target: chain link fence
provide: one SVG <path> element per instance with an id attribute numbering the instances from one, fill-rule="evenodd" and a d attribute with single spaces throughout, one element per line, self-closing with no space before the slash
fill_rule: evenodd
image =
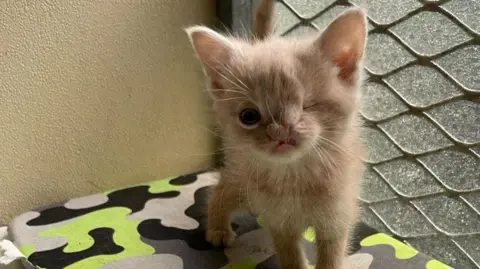
<path id="1" fill-rule="evenodd" d="M 364 135 L 368 153 L 366 159 L 368 166 L 364 182 L 364 192 L 360 197 L 362 211 L 361 220 L 380 230 L 402 240 L 421 251 L 460 269 L 480 268 L 480 0 L 279 0 L 276 6 L 276 34 L 287 36 L 298 36 L 324 29 L 331 20 L 350 6 L 361 5 L 367 7 L 369 19 L 369 37 L 366 62 L 367 81 L 363 90 L 363 99 L 360 111 L 365 121 Z M 235 33 L 243 33 L 251 21 L 251 12 L 258 0 L 232 0 L 231 27 Z"/>
<path id="2" fill-rule="evenodd" d="M 277 3 L 277 33 L 284 35 L 299 35 L 323 29 L 336 16 L 350 6 L 362 4 L 367 7 L 369 15 L 369 41 L 367 47 L 366 70 L 368 78 L 364 88 L 361 114 L 365 120 L 365 141 L 368 153 L 366 158 L 369 168 L 365 176 L 364 191 L 360 198 L 363 211 L 361 219 L 380 230 L 393 235 L 422 251 L 457 268 L 480 268 L 480 68 L 480 2 L 472 0 L 428 1 L 409 0 L 397 1 L 393 0 L 339 1 L 290 0 Z"/>

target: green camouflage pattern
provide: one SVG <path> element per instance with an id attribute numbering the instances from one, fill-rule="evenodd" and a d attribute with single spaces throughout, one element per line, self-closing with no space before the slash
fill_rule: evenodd
<path id="1" fill-rule="evenodd" d="M 215 248 L 205 240 L 204 232 L 205 222 L 205 203 L 209 188 L 218 182 L 219 174 L 214 172 L 205 172 L 160 180 L 127 188 L 74 199 L 28 212 L 17 217 L 10 225 L 14 242 L 28 259 L 28 266 L 35 268 L 60 269 L 146 269 L 153 268 L 190 269 L 272 269 L 279 268 L 278 261 L 268 236 L 255 217 L 245 213 L 235 214 L 231 224 L 238 237 L 230 248 Z M 451 267 L 420 253 L 414 249 L 387 235 L 378 232 L 360 222 L 354 230 L 351 255 L 346 259 L 345 268 L 352 269 L 446 269 Z M 310 229 L 304 233 L 304 244 L 307 257 L 313 265 L 315 258 L 313 249 L 314 235 Z"/>

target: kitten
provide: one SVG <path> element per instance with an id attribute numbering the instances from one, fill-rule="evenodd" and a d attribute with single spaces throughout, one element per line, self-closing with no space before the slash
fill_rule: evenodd
<path id="1" fill-rule="evenodd" d="M 301 247 L 302 232 L 309 226 L 313 226 L 316 233 L 317 269 L 340 269 L 346 252 L 349 231 L 356 218 L 356 199 L 363 170 L 361 145 L 359 135 L 360 126 L 357 113 L 357 104 L 362 74 L 367 22 L 364 10 L 357 8 L 350 9 L 335 19 L 323 33 L 302 39 L 274 37 L 270 34 L 273 0 L 263 0 L 257 12 L 253 30 L 254 40 L 246 40 L 224 36 L 205 27 L 197 26 L 186 29 L 199 59 L 204 66 L 218 124 L 223 138 L 225 158 L 224 166 L 221 170 L 221 180 L 215 188 L 209 201 L 207 232 L 207 240 L 216 245 L 231 245 L 235 235 L 230 227 L 230 217 L 233 211 L 244 208 L 262 217 L 265 229 L 270 233 L 281 264 L 281 269 L 308 269 L 308 264 Z"/>

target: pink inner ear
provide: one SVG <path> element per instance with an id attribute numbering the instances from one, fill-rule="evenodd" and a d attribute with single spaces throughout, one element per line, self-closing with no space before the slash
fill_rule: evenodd
<path id="1" fill-rule="evenodd" d="M 214 81 L 218 79 L 218 73 L 223 67 L 230 57 L 231 49 L 226 38 L 210 29 L 202 27 L 198 27 L 195 31 L 190 32 L 191 41 L 195 50 L 207 73 L 212 79 Z"/>
<path id="2" fill-rule="evenodd" d="M 363 10 L 355 8 L 345 12 L 333 21 L 322 34 L 318 41 L 319 46 L 324 56 L 340 69 L 339 78 L 346 80 L 350 80 L 356 71 L 357 73 L 357 65 L 364 53 L 364 48 L 366 40 L 366 16 Z"/>
<path id="3" fill-rule="evenodd" d="M 355 50 L 351 48 L 347 48 L 339 52 L 333 60 L 334 63 L 340 70 L 338 75 L 341 79 L 346 80 L 350 78 L 352 74 L 356 71 L 356 64 L 359 59 L 359 54 L 358 56 Z"/>

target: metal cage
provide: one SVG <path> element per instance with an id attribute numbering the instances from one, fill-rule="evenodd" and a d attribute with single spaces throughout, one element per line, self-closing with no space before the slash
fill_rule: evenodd
<path id="1" fill-rule="evenodd" d="M 276 7 L 276 35 L 295 36 L 324 29 L 332 19 L 350 6 L 361 5 L 367 7 L 369 19 L 369 39 L 367 47 L 366 70 L 367 75 L 360 112 L 365 121 L 364 137 L 368 152 L 366 159 L 368 166 L 364 182 L 364 192 L 359 199 L 363 209 L 361 220 L 384 232 L 391 234 L 420 250 L 457 268 L 468 269 L 480 267 L 480 1 L 476 0 L 313 0 L 278 0 Z M 259 0 L 216 1 L 221 25 L 236 34 L 244 35 L 251 26 L 252 12 Z"/>

